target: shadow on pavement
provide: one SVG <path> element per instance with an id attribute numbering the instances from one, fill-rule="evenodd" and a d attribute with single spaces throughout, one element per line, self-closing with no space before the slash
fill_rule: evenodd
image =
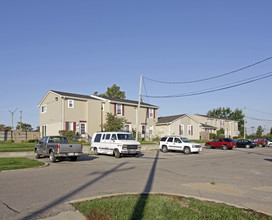
<path id="1" fill-rule="evenodd" d="M 158 161 L 159 151 L 157 151 L 156 157 L 154 160 L 153 165 L 150 172 L 149 177 L 146 184 L 144 191 L 142 192 L 140 197 L 134 209 L 134 211 L 131 217 L 131 219 L 142 219 L 143 217 L 144 209 L 146 205 L 147 200 L 150 192 L 151 192 L 152 187 L 155 174 L 157 162 Z"/>
<path id="2" fill-rule="evenodd" d="M 63 196 L 56 200 L 52 202 L 46 206 L 40 209 L 35 211 L 35 212 L 28 215 L 22 218 L 22 220 L 28 220 L 32 219 L 37 218 L 37 216 L 43 213 L 53 207 L 57 205 L 66 201 L 71 197 L 76 194 L 83 190 L 87 187 L 91 185 L 109 175 L 115 172 L 117 172 L 124 171 L 119 169 L 124 166 L 128 162 L 124 162 L 122 163 L 121 163 L 111 169 L 107 171 L 102 173 L 100 172 L 94 172 L 89 175 L 102 174 L 88 182 L 72 191 L 68 194 L 64 196 Z M 135 169 L 132 167 L 130 168 L 126 168 L 126 170 L 131 169 Z"/>

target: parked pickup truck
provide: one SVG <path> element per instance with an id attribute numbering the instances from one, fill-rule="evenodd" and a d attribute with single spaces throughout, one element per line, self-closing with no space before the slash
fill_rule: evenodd
<path id="1" fill-rule="evenodd" d="M 55 161 L 56 163 L 56 159 L 61 157 L 70 158 L 72 161 L 76 161 L 78 156 L 82 155 L 82 144 L 75 144 L 69 143 L 67 137 L 63 136 L 44 136 L 41 141 L 37 142 L 35 146 L 35 151 L 34 151 L 36 159 L 40 158 L 41 154 L 43 156 L 49 156 L 50 162 L 54 163 Z"/>

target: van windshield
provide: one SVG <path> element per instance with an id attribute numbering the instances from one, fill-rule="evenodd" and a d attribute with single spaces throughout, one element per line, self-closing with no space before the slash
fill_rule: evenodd
<path id="1" fill-rule="evenodd" d="M 135 140 L 134 136 L 131 134 L 117 134 L 118 140 Z"/>

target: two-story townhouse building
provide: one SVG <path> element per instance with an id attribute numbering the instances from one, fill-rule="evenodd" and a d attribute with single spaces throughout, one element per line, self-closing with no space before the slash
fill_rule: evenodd
<path id="1" fill-rule="evenodd" d="M 124 129 L 131 131 L 136 128 L 136 115 L 138 102 L 136 101 L 123 99 L 103 98 L 93 95 L 85 95 L 49 90 L 38 105 L 40 109 L 40 126 L 41 136 L 50 135 L 59 135 L 59 130 L 71 130 L 85 137 L 92 136 L 93 132 L 101 131 L 101 127 L 106 121 L 107 113 L 111 113 L 119 117 L 124 117 L 127 121 Z M 141 102 L 139 116 L 139 131 L 141 132 L 141 136 L 148 139 L 153 137 L 158 113 L 158 107 L 156 106 Z"/>
<path id="2" fill-rule="evenodd" d="M 190 139 L 200 139 L 200 135 L 201 127 L 200 123 L 189 116 L 190 115 L 184 114 L 179 114 L 181 115 L 176 115 L 163 117 L 159 117 L 158 120 L 156 131 L 156 135 L 160 137 L 167 136 L 181 136 L 186 137 Z"/>
<path id="3" fill-rule="evenodd" d="M 203 126 L 202 127 L 206 130 L 204 131 L 211 133 L 216 133 L 216 131 L 222 128 L 224 129 L 225 133 L 225 137 L 233 138 L 234 137 L 239 135 L 238 126 L 238 121 L 233 120 L 225 118 L 220 118 L 208 116 L 206 115 L 196 114 L 191 117 L 203 124 Z M 206 129 L 205 129 L 205 125 L 206 125 Z"/>

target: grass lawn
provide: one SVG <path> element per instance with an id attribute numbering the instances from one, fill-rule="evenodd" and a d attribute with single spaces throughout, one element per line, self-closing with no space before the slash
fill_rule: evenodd
<path id="1" fill-rule="evenodd" d="M 44 165 L 44 163 L 40 161 L 35 160 L 26 158 L 0 158 L 0 171 L 7 170 L 21 169 L 28 168 L 36 167 Z"/>
<path id="2" fill-rule="evenodd" d="M 36 143 L 12 143 L 0 142 L 0 152 L 21 152 L 30 151 L 34 151 L 34 147 Z"/>
<path id="3" fill-rule="evenodd" d="M 223 204 L 219 204 L 211 202 L 206 202 L 194 199 L 175 196 L 153 194 L 151 195 L 129 195 L 117 196 L 82 202 L 73 204 L 76 209 L 77 209 L 89 219 L 138 219 L 145 219 L 149 220 L 160 219 L 210 219 L 217 220 L 228 219 L 242 220 L 253 219 L 268 219 L 272 220 L 272 218 L 260 213 L 250 210 L 240 209 Z"/>

